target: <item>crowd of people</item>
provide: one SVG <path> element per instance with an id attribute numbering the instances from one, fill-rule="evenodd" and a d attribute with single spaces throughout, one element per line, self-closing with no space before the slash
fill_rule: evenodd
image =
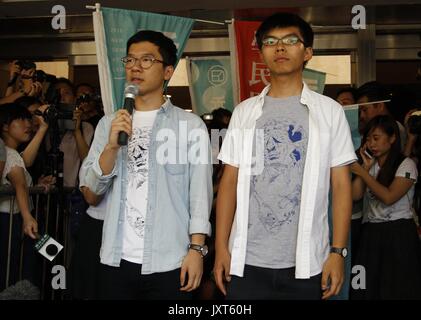
<path id="1" fill-rule="evenodd" d="M 2 184 L 11 185 L 16 189 L 16 200 L 13 207 L 10 197 L 0 196 L 0 290 L 4 289 L 10 213 L 13 218 L 12 265 L 18 265 L 21 229 L 33 242 L 41 234 L 28 191 L 34 180 L 47 191 L 58 181 L 52 174 L 48 153 L 57 149 L 63 152 L 63 185 L 76 188 L 69 201 L 83 200 L 84 212 L 74 233 L 74 245 L 68 273 L 69 287 L 65 297 L 72 299 L 257 299 L 329 299 L 341 293 L 345 279 L 345 260 L 351 252 L 352 266 L 362 266 L 366 269 L 365 289 L 350 288 L 350 299 L 421 299 L 421 250 L 417 227 L 421 210 L 418 179 L 421 162 L 418 135 L 421 130 L 421 117 L 414 105 L 402 124 L 394 118 L 388 91 L 378 82 L 367 83 L 356 89 L 348 88 L 339 91 L 335 100 L 310 90 L 303 81 L 302 70 L 312 57 L 314 35 L 311 26 L 296 14 L 277 13 L 265 20 L 256 32 L 256 40 L 263 60 L 270 71 L 270 84 L 259 95 L 241 102 L 232 113 L 224 109 L 218 109 L 201 118 L 173 105 L 164 94 L 165 83 L 173 76 L 177 50 L 174 42 L 159 32 L 143 30 L 128 38 L 126 57 L 122 58 L 127 81 L 140 87 L 132 115 L 124 108 L 104 117 L 95 89 L 88 84 L 73 85 L 68 79 L 43 76 L 32 62 L 16 61 L 10 62 L 10 80 L 5 95 L 0 101 L 0 165 Z M 355 147 L 343 107 L 358 104 L 361 145 Z M 212 130 L 227 131 L 216 149 L 211 144 Z M 129 136 L 128 145 L 120 145 L 118 137 L 122 131 Z M 10 274 L 9 284 L 16 283 L 18 276 L 15 271 Z M 201 145 L 198 149 L 192 137 L 198 137 Z M 332 226 L 328 222 L 329 206 L 332 213 Z M 220 162 L 213 165 L 212 158 L 217 156 Z M 163 139 L 162 132 L 172 132 Z"/>
<path id="2" fill-rule="evenodd" d="M 5 194 L 0 197 L 0 234 L 1 238 L 0 247 L 0 290 L 17 281 L 19 268 L 22 230 L 28 237 L 25 241 L 24 265 L 33 267 L 37 258 L 31 252 L 35 242 L 42 233 L 35 218 L 34 207 L 28 188 L 34 186 L 42 186 L 47 193 L 56 183 L 57 177 L 53 175 L 54 160 L 50 155 L 56 152 L 63 152 L 63 186 L 74 188 L 78 186 L 78 175 L 80 164 L 87 155 L 96 125 L 103 114 L 100 100 L 96 98 L 95 88 L 88 84 L 80 84 L 75 87 L 69 79 L 59 78 L 46 74 L 41 70 L 36 70 L 36 65 L 30 61 L 14 60 L 9 65 L 10 77 L 4 97 L 0 99 L 0 124 L 1 128 L 0 151 L 1 155 L 0 164 L 2 184 L 12 186 L 16 193 L 16 200 Z M 39 284 L 38 278 L 39 268 L 25 272 L 23 276 Z M 10 231 L 12 244 L 10 254 L 8 254 L 8 247 Z M 7 261 L 10 266 L 10 273 L 6 284 Z M 11 216 L 13 221 L 11 231 L 9 221 Z M 39 221 L 43 217 L 39 214 Z"/>

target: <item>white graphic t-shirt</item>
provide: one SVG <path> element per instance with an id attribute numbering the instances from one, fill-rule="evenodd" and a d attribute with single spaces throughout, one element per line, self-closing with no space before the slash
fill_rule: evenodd
<path id="1" fill-rule="evenodd" d="M 123 241 L 122 258 L 133 263 L 141 264 L 143 260 L 144 234 L 145 221 L 148 197 L 148 151 L 150 143 L 150 138 L 152 129 L 158 110 L 144 112 L 138 111 L 133 111 L 132 135 L 128 142 L 127 182 L 128 180 L 123 233 Z"/>

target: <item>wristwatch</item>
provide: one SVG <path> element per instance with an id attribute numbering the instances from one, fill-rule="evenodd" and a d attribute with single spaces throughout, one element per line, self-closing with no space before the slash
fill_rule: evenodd
<path id="1" fill-rule="evenodd" d="M 188 247 L 188 249 L 191 249 L 197 251 L 204 257 L 208 254 L 208 247 L 205 245 L 192 244 L 190 243 Z"/>
<path id="2" fill-rule="evenodd" d="M 335 253 L 341 255 L 344 259 L 347 256 L 348 252 L 347 248 L 341 248 L 331 247 L 330 252 L 331 253 Z"/>

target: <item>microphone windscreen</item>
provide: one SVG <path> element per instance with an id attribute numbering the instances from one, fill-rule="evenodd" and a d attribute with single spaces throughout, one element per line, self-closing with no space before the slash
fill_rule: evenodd
<path id="1" fill-rule="evenodd" d="M 124 92 L 124 97 L 134 98 L 138 95 L 139 91 L 139 87 L 137 85 L 129 83 L 129 84 L 126 85 Z"/>

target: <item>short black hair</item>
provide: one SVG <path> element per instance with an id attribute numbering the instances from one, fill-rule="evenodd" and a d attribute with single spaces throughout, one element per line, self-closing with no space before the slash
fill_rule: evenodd
<path id="1" fill-rule="evenodd" d="M 15 103 L 9 103 L 1 105 L 0 106 L 0 133 L 2 136 L 3 132 L 3 127 L 6 125 L 10 125 L 14 120 L 21 119 L 26 119 L 30 120 L 32 119 L 32 115 L 25 107 Z"/>
<path id="2" fill-rule="evenodd" d="M 354 87 L 348 86 L 350 87 L 346 87 L 341 89 L 337 92 L 336 97 L 337 98 L 343 93 L 350 92 L 353 97 L 355 101 L 357 95 L 357 91 Z"/>
<path id="3" fill-rule="evenodd" d="M 227 126 L 224 121 L 224 118 L 226 118 L 230 119 L 232 115 L 232 112 L 224 108 L 220 108 L 213 110 L 212 113 L 211 113 L 213 117 L 212 119 L 211 124 L 212 129 L 222 129 L 227 128 Z"/>
<path id="4" fill-rule="evenodd" d="M 363 97 L 367 97 L 368 101 L 369 102 L 382 101 L 391 99 L 391 94 L 385 87 L 385 86 L 375 81 L 371 81 L 364 84 L 357 89 L 357 93 L 356 100 L 358 100 Z M 390 112 L 390 104 L 389 102 L 385 103 L 386 107 Z"/>
<path id="5" fill-rule="evenodd" d="M 157 46 L 162 57 L 164 62 L 164 66 L 175 66 L 177 59 L 177 49 L 174 43 L 170 38 L 166 37 L 163 33 L 150 30 L 142 30 L 133 35 L 127 42 L 126 54 L 128 54 L 130 46 L 135 43 L 144 42 L 148 42 L 152 43 Z"/>
<path id="6" fill-rule="evenodd" d="M 263 48 L 262 47 L 262 42 L 267 33 L 272 30 L 278 28 L 297 27 L 299 30 L 303 39 L 305 47 L 312 47 L 314 39 L 314 33 L 311 26 L 304 20 L 299 16 L 295 14 L 286 12 L 281 12 L 273 15 L 264 20 L 257 30 L 256 35 L 256 39 L 259 49 Z"/>

